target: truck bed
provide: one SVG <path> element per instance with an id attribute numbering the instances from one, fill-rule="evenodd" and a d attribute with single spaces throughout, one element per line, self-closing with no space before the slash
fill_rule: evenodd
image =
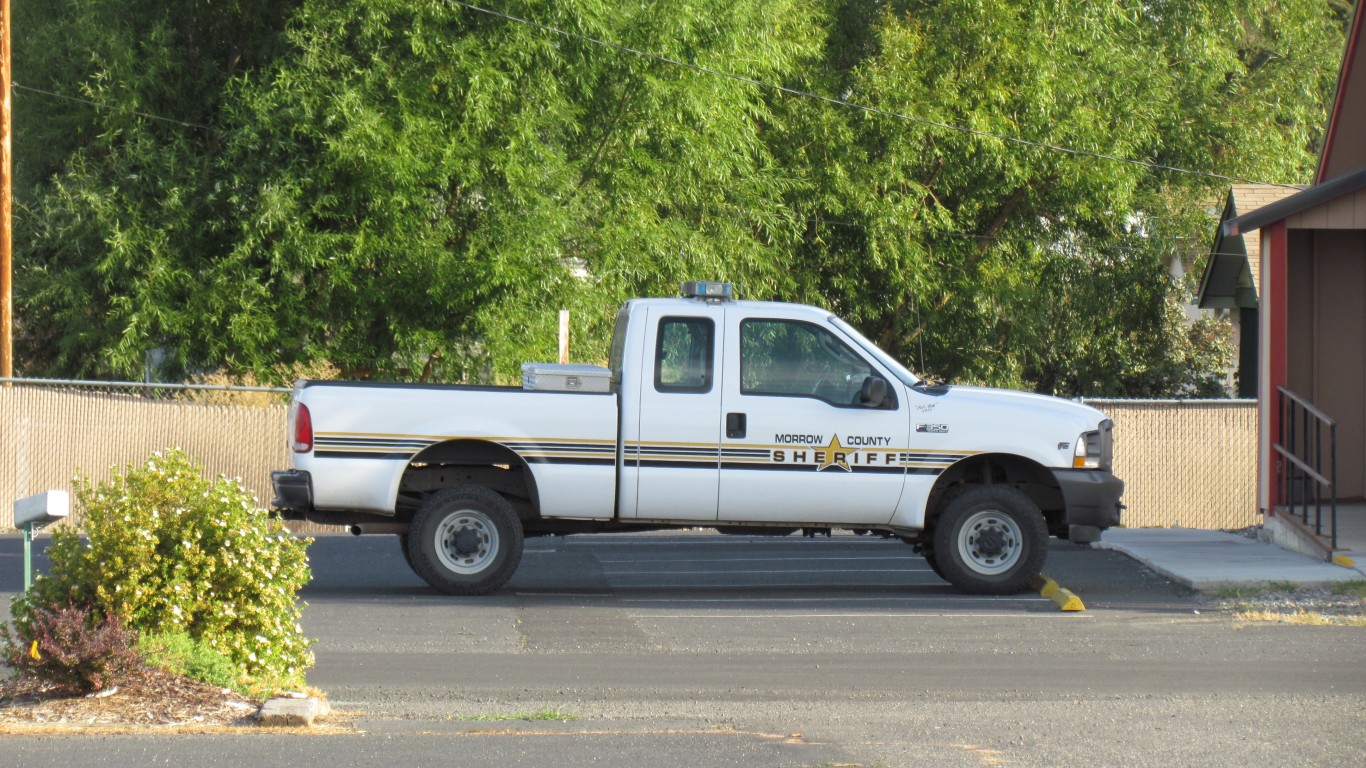
<path id="1" fill-rule="evenodd" d="M 579 393 L 532 391 L 512 387 L 336 382 L 304 382 L 297 396 L 313 415 L 315 452 L 296 455 L 296 468 L 312 473 L 315 508 L 393 514 L 400 476 L 388 462 L 421 462 L 440 445 L 483 439 L 506 447 L 523 457 L 535 481 L 543 516 L 609 520 L 615 512 L 617 440 L 617 399 L 613 393 Z"/>

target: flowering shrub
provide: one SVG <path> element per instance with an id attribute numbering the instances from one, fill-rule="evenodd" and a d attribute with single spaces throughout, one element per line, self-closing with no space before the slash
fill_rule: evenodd
<path id="1" fill-rule="evenodd" d="M 185 634 L 208 645 L 253 678 L 277 681 L 282 686 L 299 686 L 313 657 L 301 627 L 297 593 L 311 578 L 305 551 L 311 540 L 292 537 L 279 520 L 270 517 L 240 483 L 221 477 L 210 483 L 182 451 L 154 454 L 141 466 L 132 465 L 108 482 L 95 486 L 80 478 L 76 482 L 77 508 L 84 511 L 85 543 L 74 529 L 56 529 L 48 552 L 52 567 L 11 609 L 17 626 L 23 627 L 37 606 L 86 604 L 142 634 Z"/>
<path id="2" fill-rule="evenodd" d="M 132 647 L 132 637 L 123 627 L 117 617 L 102 619 L 85 607 L 68 605 L 41 607 L 31 611 L 24 623 L 16 626 L 12 635 L 7 627 L 0 627 L 0 638 L 4 644 L 4 661 L 14 668 L 49 681 L 64 691 L 79 694 L 108 687 L 140 667 L 140 659 Z"/>

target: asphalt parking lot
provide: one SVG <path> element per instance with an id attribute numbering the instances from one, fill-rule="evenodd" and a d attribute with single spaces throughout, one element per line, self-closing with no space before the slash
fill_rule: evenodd
<path id="1" fill-rule="evenodd" d="M 1033 592 L 1009 596 L 976 596 L 962 594 L 935 575 L 925 560 L 900 541 L 842 533 L 811 537 L 724 536 L 706 530 L 686 533 L 614 534 L 528 539 L 519 571 L 500 593 L 475 600 L 496 601 L 510 598 L 611 597 L 626 604 L 790 606 L 804 610 L 837 604 L 844 611 L 859 607 L 883 613 L 889 610 L 1030 613 L 1058 611 L 1054 602 Z M 1199 600 L 1195 593 L 1154 574 L 1122 554 L 1053 541 L 1045 572 L 1098 609 L 1186 610 Z M 310 551 L 314 578 L 304 595 L 379 594 L 438 595 L 404 565 L 394 536 L 354 537 L 330 535 L 318 537 Z"/>
<path id="2" fill-rule="evenodd" d="M 267 735 L 9 739 L 4 746 L 26 765 L 187 763 L 226 767 L 259 760 L 355 765 L 460 763 L 466 766 L 651 764 L 653 768 L 707 766 L 1268 765 L 1349 763 L 1366 749 L 1366 673 L 1360 665 L 1366 634 L 1356 628 L 1241 625 L 1201 597 L 1148 571 L 1125 555 L 1054 541 L 1045 571 L 1084 600 L 1088 610 L 1069 614 L 1035 593 L 992 598 L 962 595 L 943 582 L 904 544 L 867 537 L 732 537 L 701 532 L 543 538 L 529 541 L 521 569 L 503 591 L 479 598 L 438 595 L 407 568 L 394 537 L 319 536 L 309 551 L 315 579 L 304 589 L 304 632 L 317 643 L 309 682 L 325 692 L 351 728 L 347 735 L 282 738 Z M 0 537 L 0 593 L 19 590 L 21 557 L 18 537 Z"/>

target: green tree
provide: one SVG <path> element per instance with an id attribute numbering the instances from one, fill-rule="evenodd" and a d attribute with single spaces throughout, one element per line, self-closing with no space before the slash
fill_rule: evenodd
<path id="1" fill-rule="evenodd" d="M 217 332 L 211 319 L 232 313 L 226 306 L 209 310 L 198 303 L 199 287 L 214 280 L 213 257 L 223 246 L 210 223 L 225 216 L 211 168 L 223 135 L 219 118 L 228 83 L 277 56 L 280 30 L 292 6 L 263 0 L 193 1 L 57 0 L 49 3 L 15 3 L 14 56 L 19 89 L 15 97 L 15 243 L 18 369 L 27 374 L 140 378 L 148 353 L 159 348 L 196 363 L 210 350 L 231 359 L 209 341 Z"/>
<path id="2" fill-rule="evenodd" d="M 813 68 L 812 89 L 883 110 L 875 115 L 791 101 L 795 134 L 785 138 L 783 161 L 808 181 L 792 199 L 808 223 L 785 294 L 827 300 L 895 355 L 920 362 L 932 373 L 958 379 L 1072 394 L 1174 395 L 1210 373 L 1172 364 L 1212 365 L 1221 354 L 1180 357 L 1187 329 L 1167 321 L 1173 288 L 1160 263 L 1199 249 L 1213 227 L 1204 210 L 1228 182 L 1158 169 L 1164 165 L 1291 183 L 1308 180 L 1341 48 L 1346 7 L 1340 3 L 1179 2 L 1106 4 L 1063 0 L 923 0 L 921 2 L 837 2 L 823 66 Z M 1094 155 L 1067 154 L 1041 145 L 1076 148 Z M 1147 166 L 1093 156 L 1143 160 Z"/>
<path id="3" fill-rule="evenodd" d="M 552 357 L 558 307 L 574 311 L 576 358 L 603 359 L 616 305 L 630 296 L 670 294 L 683 278 L 732 279 L 749 298 L 812 301 L 844 314 L 892 352 L 939 376 L 1072 394 L 1176 394 L 1207 380 L 1220 335 L 1190 355 L 1191 331 L 1167 320 L 1173 288 L 1160 263 L 1197 249 L 1213 225 L 1204 209 L 1227 182 L 1159 169 L 1166 165 L 1283 182 L 1307 181 L 1339 59 L 1348 8 L 1342 0 L 1178 0 L 1162 3 L 1061 0 L 686 0 L 632 4 L 600 0 L 522 0 L 497 6 L 540 27 L 437 0 L 197 3 L 188 15 L 176 3 L 60 2 L 28 5 L 16 58 L 37 87 L 86 96 L 112 109 L 50 99 L 19 128 L 23 186 L 16 224 L 21 371 L 32 374 L 139 376 L 150 351 L 168 352 L 162 375 L 222 367 L 268 378 L 272 369 L 328 361 L 350 376 L 462 381 L 514 377 L 521 360 Z M 872 111 L 786 94 L 760 82 L 847 99 Z M 642 56 L 591 38 L 668 57 Z M 24 106 L 49 98 L 22 91 Z"/>
<path id="4" fill-rule="evenodd" d="M 172 350 L 171 371 L 225 364 L 264 371 L 275 363 L 326 358 L 351 375 L 461 379 L 516 372 L 519 360 L 552 354 L 556 306 L 575 309 L 590 348 L 604 349 L 614 306 L 625 296 L 671 290 L 683 276 L 714 275 L 749 284 L 772 283 L 783 261 L 775 243 L 792 224 L 782 211 L 783 176 L 761 138 L 768 95 L 756 86 L 718 78 L 435 1 L 319 2 L 300 5 L 286 26 L 279 55 L 259 67 L 226 76 L 201 121 L 212 125 L 208 146 L 179 146 L 199 134 L 184 130 L 162 144 L 126 148 L 132 158 L 90 166 L 84 146 L 74 152 L 28 225 L 41 227 L 26 280 L 27 358 L 37 370 L 134 376 L 149 349 Z M 682 60 L 729 66 L 742 59 L 748 76 L 772 81 L 819 38 L 805 2 L 773 2 L 758 8 L 710 0 L 624 8 L 604 2 L 514 4 L 510 9 L 582 33 L 646 47 Z M 156 190 L 127 195 L 122 179 L 142 173 Z M 83 252 L 102 256 L 95 265 L 80 265 Z"/>

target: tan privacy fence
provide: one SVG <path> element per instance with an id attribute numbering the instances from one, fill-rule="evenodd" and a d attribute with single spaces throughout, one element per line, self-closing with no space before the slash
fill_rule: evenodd
<path id="1" fill-rule="evenodd" d="M 1123 522 L 1126 527 L 1183 527 L 1213 529 L 1237 529 L 1261 523 L 1256 497 L 1257 404 L 1249 400 L 1200 400 L 1180 401 L 1094 400 L 1086 403 L 1106 412 L 1115 423 L 1115 473 L 1126 482 Z"/>
<path id="2" fill-rule="evenodd" d="M 271 497 L 269 470 L 287 467 L 286 408 L 282 394 L 240 390 L 227 392 L 162 388 L 150 393 L 138 387 L 96 389 L 25 383 L 0 388 L 0 530 L 12 530 L 12 500 L 50 489 L 70 489 L 77 473 L 97 482 L 132 463 L 143 463 L 153 451 L 179 447 L 211 474 L 238 478 L 266 505 Z M 1130 527 L 1239 528 L 1259 523 L 1255 500 L 1256 405 L 1250 401 L 1090 401 L 1115 420 L 1116 473 L 1127 482 L 1125 524 Z"/>
<path id="3" fill-rule="evenodd" d="M 239 479 L 267 506 L 271 497 L 269 470 L 288 467 L 285 425 L 287 410 L 284 396 L 245 391 L 237 397 L 266 401 L 258 406 L 195 402 L 191 398 L 229 400 L 235 394 L 197 390 L 156 390 L 152 399 L 144 391 L 127 388 L 65 388 L 19 384 L 0 388 L 0 519 L 0 529 L 13 530 L 12 500 L 51 489 L 74 490 L 72 480 L 78 474 L 96 482 L 108 479 L 115 470 L 121 472 L 131 463 L 142 464 L 153 452 L 180 447 L 212 477 L 220 474 Z"/>

